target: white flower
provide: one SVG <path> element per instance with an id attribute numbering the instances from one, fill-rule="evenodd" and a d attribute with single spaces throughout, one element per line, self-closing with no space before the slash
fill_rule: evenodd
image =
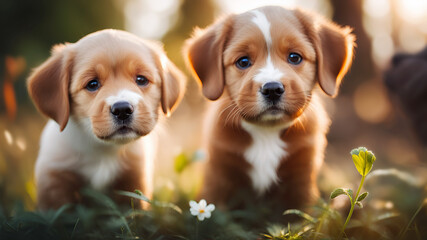
<path id="1" fill-rule="evenodd" d="M 214 204 L 209 204 L 208 206 L 206 202 L 203 198 L 198 204 L 196 201 L 191 200 L 189 203 L 190 207 L 190 211 L 193 216 L 197 216 L 200 221 L 202 221 L 206 218 L 210 218 L 211 216 L 211 211 L 212 213 L 215 209 L 215 208 Z"/>

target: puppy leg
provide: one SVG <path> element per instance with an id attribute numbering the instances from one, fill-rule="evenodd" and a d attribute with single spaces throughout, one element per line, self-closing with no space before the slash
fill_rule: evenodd
<path id="1" fill-rule="evenodd" d="M 123 172 L 115 182 L 113 189 L 115 190 L 133 192 L 136 190 L 140 191 L 150 199 L 152 194 L 146 193 L 145 188 L 142 182 L 141 174 L 138 169 L 133 168 Z M 130 205 L 131 201 L 131 198 L 113 193 L 114 199 L 116 203 L 123 205 Z M 137 208 L 143 207 L 144 209 L 148 207 L 146 203 L 135 199 L 133 199 L 134 206 Z"/>
<path id="2" fill-rule="evenodd" d="M 79 175 L 73 172 L 67 171 L 48 171 L 37 181 L 37 188 L 38 208 L 42 210 L 51 209 L 56 209 L 67 203 L 77 203 L 82 199 L 79 192 L 84 183 Z"/>
<path id="3" fill-rule="evenodd" d="M 244 194 L 240 191 L 250 186 L 250 184 L 248 176 L 239 170 L 238 166 L 224 166 L 216 164 L 209 164 L 206 166 L 207 170 L 205 172 L 203 188 L 200 195 L 199 194 L 199 199 L 205 199 L 209 203 L 214 203 L 218 207 L 224 209 L 230 206 L 230 201 L 238 201 L 237 199 L 239 194 Z M 235 205 L 230 207 L 236 207 Z"/>
<path id="4" fill-rule="evenodd" d="M 289 156 L 288 161 L 283 162 L 279 169 L 278 174 L 282 184 L 285 186 L 279 188 L 278 193 L 278 198 L 283 204 L 284 202 L 287 208 L 302 208 L 311 206 L 315 204 L 319 197 L 319 191 L 317 187 L 316 181 L 318 169 L 316 162 L 315 156 L 317 156 L 315 149 L 311 147 L 306 147 L 301 149 Z"/>

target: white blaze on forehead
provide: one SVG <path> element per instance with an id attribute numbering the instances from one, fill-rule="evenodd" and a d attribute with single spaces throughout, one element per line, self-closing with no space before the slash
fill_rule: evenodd
<path id="1" fill-rule="evenodd" d="M 280 80 L 283 76 L 283 73 L 278 69 L 274 67 L 273 63 L 271 58 L 270 49 L 272 45 L 272 39 L 270 31 L 271 25 L 267 18 L 266 18 L 265 14 L 258 10 L 251 11 L 254 15 L 252 22 L 259 28 L 263 35 L 267 46 L 268 55 L 266 63 L 264 67 L 260 69 L 253 79 L 254 81 L 263 84 L 272 81 L 276 81 L 280 82 Z"/>
<path id="2" fill-rule="evenodd" d="M 266 64 L 263 68 L 259 69 L 258 73 L 254 76 L 253 80 L 256 82 L 263 84 L 268 82 L 275 81 L 280 82 L 280 79 L 285 75 L 280 70 L 274 67 L 270 54 L 269 54 L 267 58 Z"/>
<path id="3" fill-rule="evenodd" d="M 106 100 L 105 100 L 108 105 L 111 106 L 115 103 L 122 101 L 124 101 L 128 102 L 132 105 L 137 105 L 140 100 L 142 100 L 142 96 L 139 94 L 135 92 L 128 90 L 121 90 L 118 94 L 111 96 L 107 97 Z"/>
<path id="4" fill-rule="evenodd" d="M 270 23 L 266 17 L 265 14 L 258 10 L 255 10 L 251 12 L 255 15 L 252 19 L 252 22 L 256 24 L 261 31 L 263 35 L 267 45 L 268 50 L 269 50 L 272 44 L 272 40 L 270 32 L 270 28 L 271 24 Z"/>

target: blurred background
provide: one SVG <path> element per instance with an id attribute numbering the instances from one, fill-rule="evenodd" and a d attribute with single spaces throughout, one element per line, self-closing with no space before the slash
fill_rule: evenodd
<path id="1" fill-rule="evenodd" d="M 421 0 L 235 0 L 90 0 L 59 1 L 51 0 L 0 1 L 0 28 L 2 32 L 0 39 L 0 205 L 7 208 L 21 201 L 30 210 L 34 208 L 35 194 L 33 170 L 38 151 L 40 134 L 47 119 L 37 112 L 28 96 L 25 82 L 31 70 L 48 58 L 52 44 L 74 42 L 89 33 L 106 28 L 114 28 L 126 30 L 144 38 L 162 41 L 169 56 L 181 69 L 185 70 L 180 48 L 196 26 L 204 27 L 223 14 L 241 12 L 264 5 L 279 5 L 287 7 L 300 7 L 312 10 L 342 25 L 348 25 L 352 27 L 357 38 L 356 58 L 350 72 L 344 79 L 339 96 L 335 99 L 327 99 L 327 108 L 332 120 L 323 170 L 320 180 L 320 188 L 327 193 L 336 187 L 352 186 L 359 177 L 354 168 L 349 151 L 357 146 L 365 146 L 376 154 L 377 158 L 374 169 L 395 168 L 402 170 L 419 179 L 427 175 L 426 148 L 420 144 L 399 104 L 387 91 L 383 83 L 383 73 L 388 67 L 392 56 L 398 52 L 414 53 L 421 50 L 427 42 L 427 1 Z M 163 130 L 174 137 L 163 140 L 156 163 L 156 188 L 162 195 L 178 188 L 191 195 L 199 186 L 201 161 L 188 165 L 192 161 L 203 159 L 203 153 L 198 150 L 200 146 L 201 118 L 205 103 L 198 86 L 186 71 L 189 78 L 186 96 L 178 109 L 165 124 Z"/>

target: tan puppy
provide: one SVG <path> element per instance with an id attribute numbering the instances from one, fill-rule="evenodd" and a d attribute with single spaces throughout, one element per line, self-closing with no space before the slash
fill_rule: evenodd
<path id="1" fill-rule="evenodd" d="M 116 30 L 103 30 L 87 35 L 76 43 L 54 46 L 51 57 L 34 71 L 28 80 L 29 93 L 39 110 L 52 119 L 47 123 L 41 138 L 41 145 L 35 171 L 38 194 L 38 205 L 41 209 L 56 208 L 66 203 L 74 203 L 80 200 L 79 191 L 82 186 L 89 186 L 97 190 L 109 192 L 117 189 L 131 191 L 138 189 L 150 197 L 152 191 L 153 159 L 149 155 L 155 150 L 148 136 L 141 138 L 152 131 L 158 119 L 160 107 L 167 116 L 180 100 L 183 94 L 185 80 L 182 74 L 168 59 L 161 48 L 155 44 L 143 40 L 127 32 Z"/>
<path id="2" fill-rule="evenodd" d="M 216 204 L 225 205 L 242 191 L 246 192 L 245 198 L 258 198 L 265 202 L 276 202 L 276 206 L 287 208 L 301 207 L 312 203 L 319 196 L 316 181 L 317 174 L 323 160 L 329 121 L 318 95 L 320 89 L 331 97 L 336 95 L 339 84 L 352 62 L 354 39 L 349 28 L 342 28 L 321 17 L 299 10 L 289 10 L 275 6 L 268 6 L 237 15 L 229 15 L 203 30 L 197 31 L 194 37 L 188 40 L 186 52 L 189 65 L 202 86 L 203 93 L 209 100 L 217 100 L 210 106 L 206 118 L 208 133 L 207 145 L 209 158 L 205 173 L 205 180 L 201 197 Z"/>

